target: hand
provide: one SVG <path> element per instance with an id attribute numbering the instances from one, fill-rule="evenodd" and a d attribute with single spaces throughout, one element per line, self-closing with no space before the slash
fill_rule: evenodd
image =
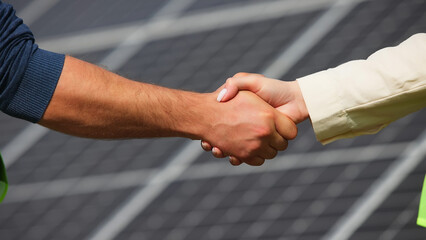
<path id="1" fill-rule="evenodd" d="M 293 139 L 297 134 L 297 130 L 296 126 L 291 120 L 280 113 L 254 94 L 247 91 L 238 92 L 232 101 L 224 103 L 217 103 L 216 98 L 219 90 L 212 94 L 212 99 L 206 103 L 206 108 L 213 112 L 207 115 L 208 119 L 203 120 L 211 123 L 210 127 L 202 138 L 220 149 L 224 154 L 234 156 L 242 162 L 255 166 L 262 165 L 266 159 L 272 159 L 277 155 L 277 151 L 286 149 L 288 143 L 286 139 Z"/>
<path id="2" fill-rule="evenodd" d="M 309 117 L 308 112 L 302 95 L 299 87 L 296 81 L 288 82 L 267 78 L 260 74 L 238 73 L 233 77 L 228 79 L 227 82 L 219 89 L 222 89 L 220 96 L 218 97 L 218 101 L 225 102 L 231 99 L 241 90 L 248 90 L 256 94 L 275 108 L 290 118 L 296 123 L 299 123 Z M 202 148 L 207 151 L 212 151 L 214 156 L 219 158 L 227 156 L 217 147 L 213 147 L 208 142 L 202 141 Z M 230 156 L 230 161 L 232 165 L 240 165 L 242 162 L 234 156 Z"/>
<path id="3" fill-rule="evenodd" d="M 309 115 L 300 89 L 298 84 L 295 80 L 290 82 L 267 78 L 261 74 L 245 73 L 238 73 L 231 78 L 229 78 L 222 88 L 227 90 L 220 101 L 225 102 L 235 97 L 238 91 L 245 90 L 251 91 L 275 108 L 293 120 L 296 124 L 301 122 L 308 118 Z"/>

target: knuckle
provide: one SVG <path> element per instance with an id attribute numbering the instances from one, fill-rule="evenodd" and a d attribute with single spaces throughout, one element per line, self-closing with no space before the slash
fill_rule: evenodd
<path id="1" fill-rule="evenodd" d="M 270 136 L 270 135 L 272 132 L 273 131 L 268 128 L 260 128 L 258 131 L 258 135 L 260 139 L 261 137 L 261 139 L 266 137 Z"/>
<path id="2" fill-rule="evenodd" d="M 259 80 L 260 77 L 264 77 L 264 75 L 257 73 L 253 73 L 250 75 L 254 77 L 252 78 L 256 78 L 254 79 Z"/>
<path id="3" fill-rule="evenodd" d="M 251 155 L 252 154 L 248 151 L 243 151 L 245 152 L 240 153 L 238 157 L 240 159 L 245 162 L 249 159 L 250 159 Z"/>
<path id="4" fill-rule="evenodd" d="M 276 151 L 275 153 L 271 152 L 270 154 L 269 152 L 267 156 L 265 156 L 265 159 L 272 159 L 276 157 L 277 155 Z"/>
<path id="5" fill-rule="evenodd" d="M 283 151 L 287 149 L 288 145 L 288 140 L 284 138 L 283 138 L 281 139 L 280 140 L 280 141 L 276 143 L 276 149 L 279 151 Z"/>
<path id="6" fill-rule="evenodd" d="M 267 126 L 259 126 L 256 131 L 259 138 L 260 139 L 261 139 L 271 136 L 274 132 L 274 131 L 271 127 Z"/>
<path id="7" fill-rule="evenodd" d="M 265 160 L 266 159 L 256 159 L 252 160 L 248 162 L 245 162 L 248 164 L 252 166 L 260 166 L 264 164 Z"/>
<path id="8" fill-rule="evenodd" d="M 275 115 L 275 112 L 271 110 L 267 109 L 269 110 L 265 110 L 263 114 L 266 119 L 267 120 L 274 119 Z"/>
<path id="9" fill-rule="evenodd" d="M 250 153 L 258 150 L 262 147 L 262 141 L 258 140 L 253 142 L 250 144 Z"/>
<path id="10" fill-rule="evenodd" d="M 234 78 L 229 78 L 226 80 L 226 84 L 233 84 L 235 80 Z"/>
<path id="11" fill-rule="evenodd" d="M 249 75 L 249 73 L 243 72 L 239 72 L 235 74 L 234 77 L 243 77 Z"/>
<path id="12" fill-rule="evenodd" d="M 248 75 L 246 81 L 247 81 L 249 85 L 253 86 L 257 86 L 255 85 L 258 84 L 259 80 L 258 82 L 258 77 L 254 75 Z"/>

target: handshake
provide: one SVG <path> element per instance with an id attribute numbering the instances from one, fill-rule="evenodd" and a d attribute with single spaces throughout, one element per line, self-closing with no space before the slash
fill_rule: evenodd
<path id="1" fill-rule="evenodd" d="M 50 101 L 44 101 L 38 105 L 43 106 L 44 102 L 49 103 L 46 109 L 33 110 L 27 101 L 21 101 L 17 108 L 26 110 L 22 112 L 15 110 L 9 113 L 30 120 L 57 131 L 81 137 L 108 139 L 166 137 L 184 137 L 203 140 L 202 147 L 217 157 L 230 156 L 230 164 L 237 165 L 244 163 L 257 166 L 276 156 L 278 152 L 286 149 L 289 141 L 297 136 L 296 124 L 310 117 L 318 141 L 325 144 L 338 139 L 376 133 L 392 122 L 410 113 L 420 110 L 426 106 L 426 59 L 425 54 L 419 54 L 419 50 L 426 50 L 426 34 L 416 34 L 396 47 L 382 49 L 365 60 L 351 61 L 334 68 L 309 75 L 292 82 L 288 82 L 270 79 L 258 74 L 239 73 L 232 77 L 214 93 L 203 94 L 172 89 L 129 80 L 95 66 L 67 56 L 59 80 L 52 83 L 56 88 Z M 25 90 L 35 96 L 26 96 L 30 99 L 44 99 L 36 95 L 41 91 Z M 40 120 L 39 112 L 44 112 Z"/>
<path id="2" fill-rule="evenodd" d="M 207 151 L 211 151 L 214 156 L 218 158 L 229 156 L 229 160 L 232 165 L 239 165 L 243 163 L 254 166 L 262 165 L 266 159 L 272 159 L 277 155 L 278 151 L 282 151 L 286 149 L 288 145 L 288 140 L 294 139 L 297 134 L 297 129 L 296 124 L 306 119 L 309 115 L 300 89 L 296 81 L 288 82 L 267 78 L 259 74 L 239 73 L 230 78 L 214 93 L 217 97 L 217 101 L 221 102 L 224 112 L 215 113 L 220 119 L 203 139 L 201 143 L 203 149 Z"/>

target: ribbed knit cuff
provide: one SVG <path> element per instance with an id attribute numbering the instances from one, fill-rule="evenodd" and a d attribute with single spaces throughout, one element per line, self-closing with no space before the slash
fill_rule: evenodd
<path id="1" fill-rule="evenodd" d="M 32 56 L 20 85 L 16 93 L 8 107 L 6 112 L 10 115 L 27 120 L 36 124 L 41 119 L 53 95 L 63 68 L 65 56 L 63 54 L 59 54 L 40 49 L 37 49 Z"/>

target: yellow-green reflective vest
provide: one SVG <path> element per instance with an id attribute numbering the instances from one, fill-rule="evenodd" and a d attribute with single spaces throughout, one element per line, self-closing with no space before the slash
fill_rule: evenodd
<path id="1" fill-rule="evenodd" d="M 418 216 L 417 220 L 417 224 L 423 227 L 426 227 L 426 175 L 424 180 L 422 192 L 420 202 Z"/>
<path id="2" fill-rule="evenodd" d="M 0 153 L 0 203 L 1 203 L 6 195 L 8 187 L 8 183 L 7 179 L 5 166 L 2 158 Z"/>

